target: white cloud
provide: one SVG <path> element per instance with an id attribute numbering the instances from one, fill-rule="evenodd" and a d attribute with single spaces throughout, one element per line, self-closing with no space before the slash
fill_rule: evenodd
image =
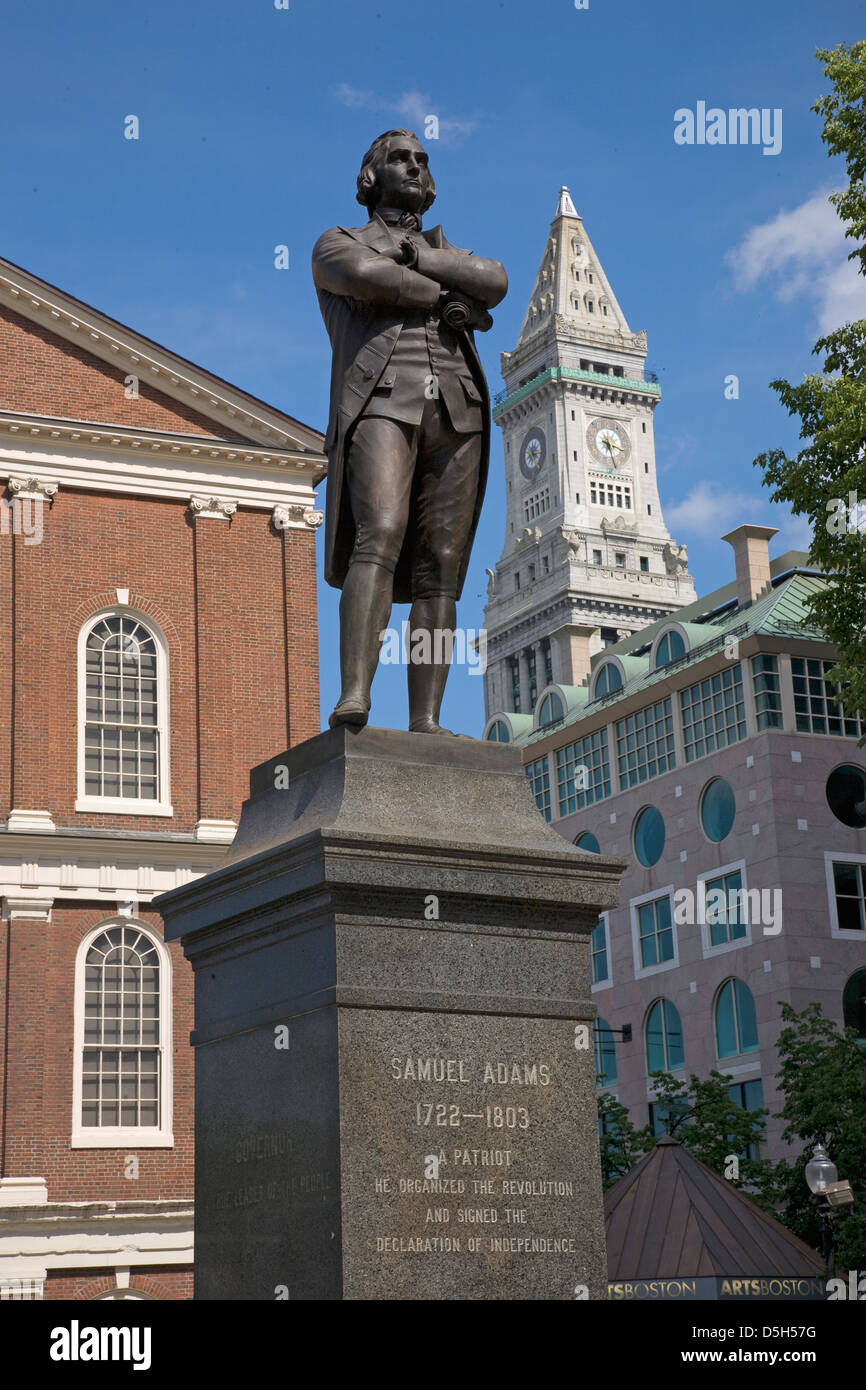
<path id="1" fill-rule="evenodd" d="M 752 494 L 724 489 L 714 481 L 702 480 L 697 482 L 682 501 L 664 508 L 665 521 L 672 534 L 689 545 L 721 539 L 724 534 L 738 526 L 747 523 L 777 527 L 778 533 L 770 542 L 771 553 L 778 556 L 791 550 L 809 552 L 812 536 L 811 523 L 807 517 L 793 515 L 784 504 L 773 503 L 768 493 Z"/>
<path id="2" fill-rule="evenodd" d="M 477 122 L 473 120 L 459 120 L 443 117 L 429 94 L 415 89 L 404 92 L 396 101 L 383 98 L 373 92 L 356 88 L 345 83 L 339 85 L 333 93 L 337 100 L 351 109 L 371 111 L 398 117 L 415 128 L 422 139 L 427 118 L 434 115 L 438 120 L 438 137 L 444 144 L 453 145 L 458 143 L 476 130 Z"/>
<path id="3" fill-rule="evenodd" d="M 829 190 L 821 190 L 792 210 L 782 210 L 773 218 L 750 229 L 739 245 L 728 252 L 726 260 L 734 272 L 737 290 L 753 290 L 760 281 L 770 281 L 779 302 L 789 302 L 807 297 L 813 306 L 820 333 L 827 333 L 846 322 L 866 316 L 866 287 L 853 262 L 847 259 L 854 242 L 845 238 L 843 225 L 828 200 Z"/>
<path id="4" fill-rule="evenodd" d="M 664 509 L 665 521 L 672 532 L 715 539 L 739 523 L 755 521 L 758 514 L 766 508 L 766 501 L 747 494 L 734 492 L 707 481 L 699 481 L 681 501 Z"/>
<path id="5" fill-rule="evenodd" d="M 770 542 L 773 555 L 781 555 L 792 549 L 808 553 L 812 540 L 812 527 L 809 518 L 805 516 L 796 516 L 776 506 L 767 524 L 779 526 L 779 534 Z"/>

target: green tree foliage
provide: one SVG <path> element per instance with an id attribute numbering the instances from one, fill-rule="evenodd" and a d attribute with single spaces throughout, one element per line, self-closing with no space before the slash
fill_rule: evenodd
<path id="1" fill-rule="evenodd" d="M 653 1146 L 655 1139 L 649 1126 L 639 1130 L 629 1120 L 627 1108 L 606 1092 L 598 1096 L 598 1110 L 600 1122 L 600 1149 L 603 1187 L 607 1189 L 628 1172 Z"/>
<path id="2" fill-rule="evenodd" d="M 866 319 L 856 320 L 820 338 L 812 352 L 824 361 L 822 372 L 807 375 L 799 386 L 778 378 L 770 384 L 791 416 L 800 417 L 800 439 L 808 442 L 793 459 L 778 447 L 760 455 L 753 462 L 764 471 L 763 485 L 772 488 L 773 501 L 788 502 L 796 515 L 807 515 L 812 525 L 811 561 L 832 578 L 829 586 L 810 600 L 810 615 L 840 652 L 840 660 L 830 679 L 842 683 L 849 711 L 866 711 Z M 844 157 L 848 187 L 829 195 L 854 246 L 849 257 L 866 273 L 866 40 L 816 53 L 833 88 L 811 108 L 824 120 L 822 136 L 830 154 Z"/>
<path id="3" fill-rule="evenodd" d="M 786 1121 L 782 1136 L 792 1144 L 802 1143 L 802 1151 L 792 1162 L 782 1161 L 775 1167 L 774 1182 L 780 1218 L 809 1244 L 819 1249 L 820 1237 L 817 1207 L 805 1181 L 804 1170 L 816 1142 L 824 1143 L 842 1178 L 850 1181 L 856 1199 L 853 1208 L 839 1209 L 832 1216 L 837 1269 L 866 1269 L 866 1048 L 857 1042 L 854 1029 L 840 1030 L 835 1023 L 823 1016 L 820 1005 L 814 1002 L 798 1013 L 785 1003 L 781 1005 L 784 1026 L 777 1042 L 781 1070 L 777 1073 L 785 1100 L 779 1116 Z"/>
<path id="4" fill-rule="evenodd" d="M 777 1044 L 779 1067 L 777 1076 L 785 1104 L 775 1116 L 785 1121 L 782 1137 L 795 1149 L 795 1157 L 777 1162 L 743 1157 L 763 1136 L 767 1110 L 745 1112 L 727 1093 L 732 1080 L 714 1069 L 706 1081 L 692 1074 L 688 1080 L 665 1072 L 653 1072 L 657 1112 L 665 1117 L 666 1132 L 720 1176 L 728 1177 L 764 1210 L 775 1216 L 817 1251 L 821 1245 L 818 1208 L 803 1175 L 815 1143 L 823 1142 L 841 1177 L 850 1181 L 856 1199 L 853 1207 L 836 1209 L 832 1215 L 837 1270 L 866 1270 L 866 1046 L 856 1040 L 855 1029 L 841 1029 L 824 1015 L 815 1001 L 798 1013 L 787 1003 L 780 1003 L 783 1026 Z M 606 1093 L 599 1096 L 599 1114 L 605 1117 L 600 1141 L 604 1187 L 609 1187 L 631 1169 L 656 1143 L 650 1126 L 638 1130 L 629 1121 L 627 1109 Z M 739 1177 L 731 1178 L 731 1155 L 739 1156 Z"/>
<path id="5" fill-rule="evenodd" d="M 687 1081 L 670 1073 L 656 1072 L 652 1074 L 656 1094 L 655 1107 L 665 1118 L 666 1131 L 698 1159 L 723 1178 L 737 1169 L 736 1185 L 747 1188 L 766 1205 L 765 1189 L 772 1186 L 772 1166 L 762 1160 L 745 1158 L 748 1148 L 763 1137 L 765 1111 L 748 1112 L 729 1097 L 728 1089 L 733 1080 L 714 1070 L 705 1081 L 692 1074 Z M 631 1124 L 625 1107 L 608 1095 L 599 1096 L 599 1115 L 605 1117 L 600 1138 L 603 1184 L 609 1187 L 633 1167 L 656 1143 L 651 1127 L 637 1128 Z"/>

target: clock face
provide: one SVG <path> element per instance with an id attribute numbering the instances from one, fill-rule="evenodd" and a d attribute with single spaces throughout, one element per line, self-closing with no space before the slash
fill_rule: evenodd
<path id="1" fill-rule="evenodd" d="M 535 427 L 526 436 L 523 441 L 520 452 L 520 467 L 523 474 L 530 481 L 535 479 L 543 466 L 546 455 L 546 442 L 544 434 L 540 427 Z"/>
<path id="2" fill-rule="evenodd" d="M 614 467 L 620 467 L 626 463 L 630 455 L 631 447 L 629 437 L 621 422 L 608 419 L 599 419 L 591 420 L 587 429 L 587 443 L 590 453 L 596 461 Z"/>

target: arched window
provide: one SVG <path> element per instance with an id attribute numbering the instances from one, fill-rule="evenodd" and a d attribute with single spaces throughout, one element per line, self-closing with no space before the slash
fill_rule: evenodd
<path id="1" fill-rule="evenodd" d="M 686 650 L 684 639 L 677 630 L 671 629 L 662 636 L 656 648 L 655 657 L 655 670 L 666 665 L 684 655 Z"/>
<path id="2" fill-rule="evenodd" d="M 596 1084 L 600 1087 L 616 1084 L 617 1079 L 617 1064 L 614 1037 L 609 1025 L 605 1019 L 598 1017 L 594 1022 L 593 1031 Z"/>
<path id="3" fill-rule="evenodd" d="M 670 1000 L 659 998 L 652 1004 L 647 1014 L 645 1028 L 645 1040 L 648 1072 L 677 1070 L 684 1067 L 684 1057 L 681 1019 L 677 1009 Z"/>
<path id="4" fill-rule="evenodd" d="M 162 942 L 143 925 L 127 918 L 102 925 L 86 937 L 78 951 L 75 982 L 73 1147 L 171 1146 L 171 985 L 169 957 Z"/>
<path id="5" fill-rule="evenodd" d="M 540 728 L 556 722 L 564 717 L 564 711 L 561 697 L 555 692 L 549 692 L 543 699 L 539 708 L 537 726 Z"/>
<path id="6" fill-rule="evenodd" d="M 594 687 L 594 698 L 599 698 L 622 688 L 622 675 L 618 666 L 611 660 L 601 665 L 595 676 Z"/>
<path id="7" fill-rule="evenodd" d="M 486 741 L 498 741 L 503 743 L 507 743 L 511 741 L 509 730 L 505 722 L 500 719 L 498 719 L 491 724 L 486 735 Z"/>
<path id="8" fill-rule="evenodd" d="M 167 648 L 159 629 L 128 611 L 120 610 L 99 614 L 85 625 L 79 637 L 79 791 L 75 810 L 97 810 L 123 813 L 172 815 L 168 785 L 168 709 Z"/>
<path id="9" fill-rule="evenodd" d="M 717 1053 L 719 1059 L 727 1058 L 758 1050 L 758 1037 L 754 998 L 749 988 L 740 979 L 730 978 L 724 982 L 717 995 L 715 1009 L 715 1022 Z"/>
<path id="10" fill-rule="evenodd" d="M 866 1044 L 866 969 L 860 969 L 850 976 L 845 986 L 843 994 L 843 1015 L 845 1026 L 856 1028 L 858 1041 Z"/>

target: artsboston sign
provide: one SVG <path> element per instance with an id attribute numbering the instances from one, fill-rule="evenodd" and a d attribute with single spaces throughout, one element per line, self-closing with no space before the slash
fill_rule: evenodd
<path id="1" fill-rule="evenodd" d="M 782 1278 L 768 1276 L 757 1278 L 733 1278 L 711 1277 L 664 1279 L 623 1280 L 608 1283 L 609 1298 L 613 1301 L 696 1300 L 729 1300 L 790 1301 L 823 1300 L 827 1298 L 826 1283 L 822 1278 L 809 1276 Z"/>
<path id="2" fill-rule="evenodd" d="M 754 1203 L 746 1193 L 696 1159 L 679 1142 L 667 1136 L 605 1194 L 608 1255 L 609 1295 L 610 1301 L 789 1301 L 826 1300 L 829 1292 L 821 1256 Z M 691 1277 L 694 1269 L 705 1271 L 701 1277 Z"/>

